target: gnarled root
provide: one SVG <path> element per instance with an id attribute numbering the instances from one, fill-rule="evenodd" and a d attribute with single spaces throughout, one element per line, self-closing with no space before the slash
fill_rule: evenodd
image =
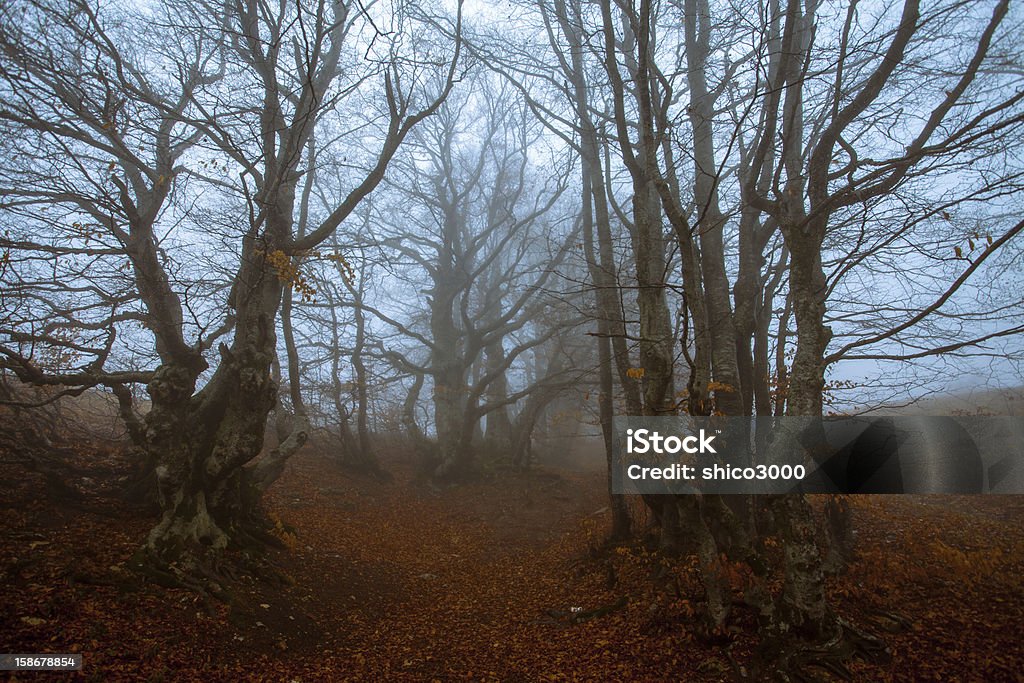
<path id="1" fill-rule="evenodd" d="M 819 683 L 837 678 L 850 681 L 850 673 L 846 664 L 854 658 L 861 658 L 874 663 L 884 663 L 890 660 L 891 652 L 880 639 L 861 630 L 841 618 L 835 617 L 835 634 L 823 642 L 811 643 L 792 638 L 780 643 L 779 639 L 771 639 L 764 642 L 759 650 L 752 679 L 804 683 Z"/>
<path id="2" fill-rule="evenodd" d="M 203 495 L 197 495 L 187 514 L 182 514 L 182 508 L 167 512 L 159 524 L 153 529 L 144 545 L 133 558 L 132 569 L 147 579 L 161 586 L 190 590 L 206 598 L 233 604 L 234 600 L 227 586 L 240 580 L 243 575 L 251 575 L 268 582 L 284 585 L 290 583 L 287 577 L 271 565 L 266 555 L 268 547 L 283 547 L 284 543 L 274 533 L 270 523 L 255 506 L 244 513 L 240 507 L 228 511 L 221 508 L 216 515 L 205 506 Z"/>

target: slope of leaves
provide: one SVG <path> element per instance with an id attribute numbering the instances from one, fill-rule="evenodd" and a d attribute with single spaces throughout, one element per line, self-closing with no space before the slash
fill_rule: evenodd
<path id="1" fill-rule="evenodd" d="M 293 585 L 273 586 L 242 577 L 231 588 L 236 604 L 206 603 L 191 593 L 141 583 L 122 569 L 153 520 L 113 498 L 115 455 L 82 454 L 82 469 L 92 462 L 97 474 L 70 482 L 85 494 L 81 501 L 67 502 L 48 496 L 41 475 L 12 464 L 0 465 L 0 652 L 85 652 L 85 669 L 79 674 L 48 674 L 47 681 L 68 678 L 99 681 L 322 680 L 730 680 L 748 660 L 756 643 L 752 616 L 737 608 L 730 632 L 707 639 L 697 618 L 702 597 L 694 563 L 686 558 L 667 563 L 640 541 L 614 549 L 600 548 L 609 523 L 601 475 L 547 471 L 526 475 L 507 473 L 449 490 L 424 489 L 410 485 L 412 467 L 399 453 L 386 464 L 397 476 L 392 484 L 348 475 L 326 456 L 306 451 L 297 456 L 267 502 L 288 550 L 274 556 Z M 859 681 L 1018 680 L 1024 651 L 1019 635 L 1024 619 L 1024 500 L 989 497 L 864 497 L 854 500 L 860 554 L 848 573 L 831 583 L 834 601 L 843 617 L 885 637 L 894 654 L 891 665 L 854 665 Z M 726 577 L 739 586 L 743 575 Z"/>

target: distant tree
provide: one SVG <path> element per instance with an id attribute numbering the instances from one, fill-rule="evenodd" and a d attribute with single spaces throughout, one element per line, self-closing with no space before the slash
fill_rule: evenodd
<path id="1" fill-rule="evenodd" d="M 433 392 L 433 424 L 437 437 L 436 459 L 427 467 L 437 479 L 464 476 L 472 460 L 474 433 L 485 418 L 487 447 L 508 455 L 513 439 L 509 407 L 528 391 L 511 391 L 506 375 L 522 354 L 564 331 L 558 326 L 545 330 L 531 323 L 551 302 L 543 296 L 576 240 L 569 220 L 554 210 L 566 187 L 564 170 L 556 167 L 544 174 L 532 157 L 539 142 L 530 113 L 510 97 L 511 91 L 488 76 L 475 76 L 475 88 L 446 103 L 437 116 L 416 132 L 416 143 L 395 170 L 393 192 L 402 205 L 420 207 L 419 212 L 405 214 L 380 237 L 382 245 L 394 254 L 394 262 L 409 264 L 430 283 L 418 305 L 425 315 L 404 322 L 380 308 L 371 309 L 375 316 L 428 350 L 425 363 L 392 348 L 387 354 L 401 370 L 428 376 Z"/>

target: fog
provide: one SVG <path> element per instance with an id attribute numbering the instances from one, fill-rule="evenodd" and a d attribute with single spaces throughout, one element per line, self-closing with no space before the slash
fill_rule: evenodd
<path id="1" fill-rule="evenodd" d="M 392 479 L 395 458 L 415 481 L 441 491 L 502 472 L 527 473 L 547 466 L 600 476 L 610 468 L 615 416 L 811 416 L 886 411 L 1006 412 L 1024 381 L 1024 206 L 1024 76 L 1021 9 L 1008 3 L 664 0 L 516 0 L 509 2 L 93 2 L 89 0 L 13 0 L 0 6 L 0 369 L 5 407 L 49 423 L 70 398 L 100 408 L 104 436 L 130 464 L 131 487 L 156 515 L 140 552 L 165 580 L 205 589 L 224 552 L 246 547 L 274 527 L 259 505 L 305 453 L 381 483 Z M 726 550 L 751 564 L 756 542 L 738 534 L 726 505 L 644 501 L 666 549 L 677 548 L 682 528 L 697 529 L 704 566 Z M 826 634 L 843 630 L 828 612 L 819 571 L 787 554 L 786 616 Z M 818 555 L 803 497 L 773 511 L 782 544 Z M 622 540 L 637 529 L 623 496 L 609 496 L 610 538 Z M 710 582 L 706 601 L 712 631 L 724 625 L 730 605 Z"/>

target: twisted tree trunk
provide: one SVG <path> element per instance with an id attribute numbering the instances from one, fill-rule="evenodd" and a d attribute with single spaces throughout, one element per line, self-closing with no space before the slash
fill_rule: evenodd
<path id="1" fill-rule="evenodd" d="M 231 548 L 244 551 L 243 560 L 253 560 L 269 539 L 269 525 L 258 506 L 262 488 L 252 468 L 245 467 L 262 452 L 267 418 L 276 401 L 278 387 L 270 372 L 277 351 L 273 322 L 284 288 L 269 252 L 259 250 L 248 240 L 231 300 L 238 314 L 233 344 L 220 346 L 221 361 L 211 380 L 198 392 L 194 391 L 204 363 L 162 365 L 147 388 L 153 405 L 144 422 L 142 449 L 158 463 L 155 474 L 162 517 L 148 535 L 139 559 L 188 583 L 198 576 L 208 576 L 223 558 L 223 551 Z"/>

